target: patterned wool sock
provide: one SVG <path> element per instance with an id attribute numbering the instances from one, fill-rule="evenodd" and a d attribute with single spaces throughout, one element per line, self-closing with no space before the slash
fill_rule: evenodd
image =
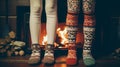
<path id="1" fill-rule="evenodd" d="M 83 0 L 83 4 L 82 2 L 83 6 L 84 20 L 83 30 L 84 34 L 84 39 L 83 54 L 83 60 L 85 65 L 87 66 L 91 66 L 95 64 L 95 60 L 92 56 L 91 52 L 91 48 L 93 43 L 95 31 L 95 21 L 96 23 L 94 14 L 95 12 L 95 0 Z"/>
<path id="2" fill-rule="evenodd" d="M 78 20 L 78 16 L 80 9 L 80 0 L 67 0 L 67 7 L 68 7 L 67 11 L 68 13 L 66 19 L 66 23 L 68 38 L 67 36 L 68 42 L 68 53 L 67 57 L 66 62 L 68 65 L 73 65 L 77 64 L 76 48 L 76 36 L 77 32 Z"/>
<path id="3" fill-rule="evenodd" d="M 71 45 L 69 42 L 68 47 L 69 45 L 68 50 L 68 54 L 66 60 L 66 64 L 71 65 L 73 65 L 77 64 L 77 60 L 76 51 L 76 47 L 75 43 L 71 43 Z"/>
<path id="4" fill-rule="evenodd" d="M 85 15 L 84 20 L 84 25 L 83 29 L 84 33 L 84 40 L 83 53 L 83 60 L 85 65 L 87 66 L 91 66 L 95 64 L 95 60 L 92 56 L 91 52 L 91 48 L 93 43 L 95 31 L 95 26 L 94 28 L 95 24 L 95 17 L 93 16 Z"/>
<path id="5" fill-rule="evenodd" d="M 80 0 L 67 0 L 67 11 L 68 13 L 79 14 L 80 8 Z"/>
<path id="6" fill-rule="evenodd" d="M 54 44 L 56 33 L 57 21 L 58 23 L 57 14 L 57 0 L 46 0 L 45 3 L 46 16 L 47 20 L 47 27 L 46 25 L 47 29 L 47 36 L 48 34 L 47 38 L 47 40 L 48 38 L 47 43 L 44 56 L 43 63 L 48 64 L 53 64 L 55 62 L 54 53 Z"/>
<path id="7" fill-rule="evenodd" d="M 53 64 L 55 62 L 54 55 L 54 45 L 52 44 L 47 44 L 45 48 L 45 52 L 43 61 L 42 62 L 46 64 Z"/>
<path id="8" fill-rule="evenodd" d="M 67 39 L 68 37 L 68 53 L 67 57 L 66 62 L 68 65 L 73 65 L 77 64 L 77 60 L 76 51 L 76 39 L 77 27 L 75 26 L 67 26 L 67 30 L 68 34 L 67 32 L 68 36 Z"/>
<path id="9" fill-rule="evenodd" d="M 91 15 L 89 14 L 94 14 L 95 12 L 95 0 L 83 0 L 83 4 L 82 2 L 83 6 L 83 13 L 86 14 Z"/>
<path id="10" fill-rule="evenodd" d="M 38 44 L 32 44 L 32 53 L 28 61 L 28 64 L 36 64 L 40 63 L 40 62 L 41 58 L 40 60 L 41 56 L 40 49 L 40 45 Z"/>

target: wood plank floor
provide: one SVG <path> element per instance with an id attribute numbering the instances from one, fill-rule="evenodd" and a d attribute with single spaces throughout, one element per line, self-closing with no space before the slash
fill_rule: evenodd
<path id="1" fill-rule="evenodd" d="M 42 63 L 41 63 L 37 65 L 29 65 L 27 62 L 29 57 L 27 56 L 21 57 L 17 56 L 19 57 L 14 57 L 0 58 L 0 67 L 86 67 L 83 62 L 82 58 L 79 59 L 81 60 L 79 60 L 77 65 L 71 66 L 67 65 L 65 62 L 66 56 L 61 56 L 57 58 L 56 59 L 56 63 L 52 65 L 49 65 L 49 66 Z M 107 57 L 103 57 L 103 58 L 96 59 L 96 65 L 92 66 L 95 67 L 120 67 L 120 61 L 118 61 L 112 58 Z"/>
<path id="2" fill-rule="evenodd" d="M 78 59 L 78 64 L 73 66 L 70 66 L 66 64 L 66 62 L 67 50 L 60 50 L 62 51 L 58 50 L 58 52 L 56 49 L 55 54 L 55 60 L 56 58 L 55 63 L 54 65 L 48 65 L 50 66 L 46 65 L 43 65 L 45 64 L 41 63 L 37 65 L 30 65 L 27 63 L 30 55 L 23 56 L 19 56 L 5 57 L 0 57 L 0 67 L 86 67 L 83 62 L 81 55 L 83 55 L 80 53 L 82 53 L 80 49 L 78 52 L 78 56 L 77 54 L 79 61 Z M 95 58 L 96 60 L 96 65 L 92 66 L 95 67 L 120 67 L 120 59 L 119 61 L 112 58 L 113 57 L 107 56 L 103 56 L 105 57 L 99 56 L 101 57 Z M 42 57 L 43 59 L 43 54 L 45 53 L 42 53 Z M 44 52 L 43 50 L 42 52 Z"/>

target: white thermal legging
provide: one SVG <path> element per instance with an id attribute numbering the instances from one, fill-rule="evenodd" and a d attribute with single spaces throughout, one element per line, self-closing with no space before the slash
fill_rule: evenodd
<path id="1" fill-rule="evenodd" d="M 39 39 L 41 28 L 41 20 L 42 8 L 43 8 L 42 5 L 43 5 L 42 2 L 43 4 L 42 0 L 30 0 L 30 28 L 31 38 L 32 44 L 38 44 L 39 43 Z M 46 39 L 48 39 L 47 43 L 49 44 L 53 44 L 54 42 L 55 36 L 56 32 L 55 34 L 56 30 L 56 26 L 58 21 L 57 20 L 57 0 L 46 0 L 45 3 L 46 16 L 47 22 L 47 27 L 46 25 L 47 29 L 46 27 L 47 31 L 47 34 L 48 38 Z"/>

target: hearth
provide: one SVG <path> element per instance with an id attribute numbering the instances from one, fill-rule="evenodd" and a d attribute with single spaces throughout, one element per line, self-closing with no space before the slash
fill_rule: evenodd
<path id="1" fill-rule="evenodd" d="M 16 36 L 16 39 L 22 41 L 26 42 L 27 46 L 30 47 L 31 42 L 29 28 L 29 20 L 30 12 L 29 14 L 30 10 L 30 7 L 28 6 L 17 6 L 17 25 L 16 29 L 17 27 L 16 32 L 17 32 Z M 58 17 L 59 15 L 58 19 L 59 23 L 58 21 L 58 27 L 56 33 L 57 34 L 56 39 L 54 44 L 56 49 L 66 49 L 67 47 L 66 31 L 65 21 L 66 17 L 66 16 L 66 11 L 62 13 L 64 13 L 63 16 L 59 16 L 60 15 L 62 14 L 58 14 Z M 42 17 L 41 32 L 40 38 L 39 42 L 41 47 L 44 48 L 45 44 L 46 46 L 47 41 L 46 26 L 46 21 L 45 10 L 43 9 Z M 76 45 L 80 48 L 82 47 L 83 43 L 83 36 L 82 29 L 82 25 L 77 26 L 79 27 L 79 28 L 76 41 Z M 58 13 L 60 13 L 59 11 L 58 9 Z"/>

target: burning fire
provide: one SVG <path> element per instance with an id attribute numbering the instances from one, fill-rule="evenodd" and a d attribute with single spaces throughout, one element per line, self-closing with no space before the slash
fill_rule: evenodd
<path id="1" fill-rule="evenodd" d="M 67 28 L 65 27 L 63 30 L 60 28 L 57 29 L 57 35 L 61 38 L 60 43 L 63 45 L 67 43 L 68 41 L 66 37 L 67 35 L 66 36 L 67 32 Z M 43 38 L 42 45 L 46 45 L 47 43 L 47 35 L 43 36 Z M 59 44 L 55 43 L 54 42 L 55 46 L 59 46 Z"/>
<path id="2" fill-rule="evenodd" d="M 48 44 L 47 43 L 47 35 L 43 37 L 42 45 Z"/>
<path id="3" fill-rule="evenodd" d="M 67 37 L 66 33 L 67 35 L 67 30 L 66 26 L 64 30 L 61 30 L 61 28 L 58 28 L 57 31 L 59 37 L 61 37 L 61 44 L 64 44 L 68 42 L 66 41 L 68 41 L 66 37 Z"/>

